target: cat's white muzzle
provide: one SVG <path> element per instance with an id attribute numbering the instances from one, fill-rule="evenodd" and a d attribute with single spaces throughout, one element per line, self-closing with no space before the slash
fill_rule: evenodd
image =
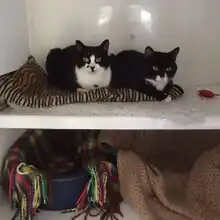
<path id="1" fill-rule="evenodd" d="M 100 68 L 100 66 L 98 64 L 94 65 L 87 65 L 89 64 L 85 65 L 85 68 L 88 72 L 93 74 L 99 72 Z"/>
<path id="2" fill-rule="evenodd" d="M 168 84 L 169 80 L 167 76 L 167 75 L 166 73 L 164 77 L 160 77 L 158 74 L 155 79 L 154 81 L 154 79 L 146 78 L 145 77 L 145 81 L 150 83 L 151 84 L 159 91 L 163 91 L 167 84 Z"/>

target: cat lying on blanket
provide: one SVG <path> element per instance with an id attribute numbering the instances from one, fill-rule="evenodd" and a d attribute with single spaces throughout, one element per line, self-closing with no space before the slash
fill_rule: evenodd
<path id="1" fill-rule="evenodd" d="M 49 53 L 47 57 L 46 63 L 46 67 L 48 74 L 48 82 L 52 85 L 64 90 L 68 91 L 73 92 L 80 88 L 88 90 L 96 88 L 107 87 L 109 86 L 111 79 L 110 57 L 108 55 L 109 44 L 109 40 L 105 40 L 98 46 L 85 46 L 82 42 L 77 40 L 75 45 L 70 46 L 63 49 L 58 48 L 52 49 Z"/>
<path id="2" fill-rule="evenodd" d="M 123 51 L 116 55 L 112 64 L 112 78 L 111 83 L 112 87 L 117 88 L 129 88 L 145 93 L 154 97 L 160 101 L 166 99 L 168 93 L 173 85 L 173 78 L 177 72 L 176 58 L 179 52 L 179 46 L 170 52 L 167 53 L 154 51 L 149 45 L 145 50 L 144 54 L 137 51 L 132 50 L 128 51 Z"/>
<path id="3" fill-rule="evenodd" d="M 127 88 L 136 90 L 154 97 L 159 101 L 165 100 L 173 85 L 173 78 L 177 70 L 176 59 L 179 52 L 179 47 L 167 53 L 154 51 L 151 47 L 147 47 L 144 54 L 133 50 L 120 52 L 116 55 L 108 55 L 109 44 L 109 40 L 105 40 L 98 46 L 86 46 L 80 41 L 76 41 L 76 44 L 63 49 L 57 48 L 50 51 L 47 57 L 46 66 L 48 74 L 48 83 L 61 89 L 74 92 L 80 89 L 88 90 L 96 88 L 106 87 L 119 88 Z"/>

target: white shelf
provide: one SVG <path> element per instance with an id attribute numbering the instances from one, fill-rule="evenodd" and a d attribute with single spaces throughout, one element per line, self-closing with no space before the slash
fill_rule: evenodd
<path id="1" fill-rule="evenodd" d="M 41 212 L 37 214 L 37 220 L 67 220 L 74 216 L 74 213 L 63 214 L 59 212 L 45 211 L 41 211 Z M 2 200 L 0 202 L 0 219 L 5 220 L 11 219 L 14 213 L 14 211 L 9 208 L 9 204 L 6 202 Z M 124 215 L 124 218 L 120 218 L 119 216 L 119 220 L 121 219 L 130 220 L 140 220 L 140 219 L 136 213 L 127 205 L 126 204 L 122 204 L 121 207 L 121 209 Z M 88 220 L 100 220 L 100 217 L 92 218 L 88 217 Z M 83 220 L 84 218 L 84 214 L 77 219 L 78 220 Z"/>
<path id="2" fill-rule="evenodd" d="M 77 104 L 47 109 L 16 109 L 12 110 L 8 109 L 0 112 L 0 128 L 24 128 L 28 129 L 32 128 L 51 129 L 220 129 L 220 98 L 210 99 L 205 99 L 201 100 L 197 95 L 197 87 L 192 90 L 188 90 L 181 99 L 167 103 L 164 102 L 160 103 L 144 102 L 146 103 L 97 103 Z M 220 85 L 219 87 L 210 88 L 216 92 L 220 92 Z"/>

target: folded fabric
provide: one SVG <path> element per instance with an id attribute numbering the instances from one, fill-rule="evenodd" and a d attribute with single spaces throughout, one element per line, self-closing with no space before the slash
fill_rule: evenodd
<path id="1" fill-rule="evenodd" d="M 186 131 L 178 130 L 159 130 L 155 131 L 145 130 L 101 130 L 98 141 L 99 145 L 105 144 L 105 143 L 119 150 L 130 150 L 138 154 L 138 156 L 145 161 L 147 161 L 158 167 L 161 170 L 170 169 L 174 171 L 180 172 L 180 171 L 184 172 L 192 166 L 196 159 L 203 151 L 220 144 L 220 131 L 216 130 L 202 131 L 204 130 L 184 130 Z M 178 168 L 175 164 L 179 163 Z"/>
<path id="2" fill-rule="evenodd" d="M 159 171 L 157 168 L 146 162 L 144 162 L 134 153 L 130 151 L 120 151 L 118 155 L 118 166 L 120 186 L 121 193 L 125 201 L 135 208 L 143 219 L 156 220 L 218 220 L 220 215 L 220 147 L 216 147 L 202 154 L 196 162 L 192 169 L 185 173 L 177 173 L 168 171 L 164 172 Z M 132 164 L 132 166 L 127 167 L 127 164 Z"/>
<path id="3" fill-rule="evenodd" d="M 0 76 L 0 99 L 1 103 L 7 104 L 13 107 L 45 108 L 55 106 L 78 103 L 95 102 L 129 102 L 152 101 L 157 101 L 154 97 L 129 89 L 115 89 L 101 88 L 85 92 L 68 93 L 60 90 L 56 88 L 52 88 L 48 87 L 47 81 L 47 77 L 45 72 L 38 64 L 33 56 L 30 56 L 24 65 L 17 71 Z M 182 88 L 178 85 L 174 85 L 168 95 L 172 101 L 182 96 L 184 92 Z"/>
<path id="4" fill-rule="evenodd" d="M 120 188 L 123 199 L 129 203 L 139 213 L 143 220 L 215 220 L 219 219 L 220 211 L 220 131 L 106 131 L 100 131 L 99 142 L 100 146 L 106 143 L 119 149 L 117 160 Z"/>

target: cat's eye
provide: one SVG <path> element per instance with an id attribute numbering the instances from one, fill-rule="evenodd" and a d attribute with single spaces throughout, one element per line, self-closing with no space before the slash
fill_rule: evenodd
<path id="1" fill-rule="evenodd" d="M 159 71 L 159 68 L 157 66 L 153 66 L 153 70 L 155 71 Z"/>
<path id="2" fill-rule="evenodd" d="M 172 67 L 168 67 L 167 69 L 166 67 L 166 71 L 168 71 L 168 72 L 172 70 Z"/>
<path id="3" fill-rule="evenodd" d="M 98 63 L 101 62 L 102 59 L 99 57 L 97 58 L 96 59 L 97 64 Z"/>
<path id="4" fill-rule="evenodd" d="M 85 57 L 83 59 L 84 62 L 88 63 L 89 62 L 89 58 Z"/>

